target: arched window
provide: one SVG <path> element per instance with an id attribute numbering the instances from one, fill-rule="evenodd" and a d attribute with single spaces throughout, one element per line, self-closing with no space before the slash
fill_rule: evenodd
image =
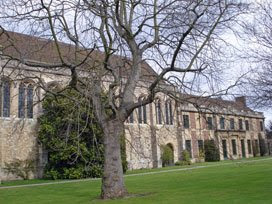
<path id="1" fill-rule="evenodd" d="M 160 99 L 157 99 L 155 103 L 156 113 L 156 123 L 158 124 L 162 124 L 162 120 L 161 107 L 161 103 Z"/>
<path id="2" fill-rule="evenodd" d="M 2 79 L 2 81 L 0 89 L 0 97 L 1 102 L 0 104 L 1 106 L 0 110 L 1 108 L 1 116 L 6 117 L 10 117 L 10 81 L 7 79 Z"/>
<path id="3" fill-rule="evenodd" d="M 27 117 L 29 118 L 33 118 L 33 86 L 30 84 L 27 88 Z"/>
<path id="4" fill-rule="evenodd" d="M 20 118 L 24 118 L 25 116 L 25 86 L 22 82 L 19 86 L 18 101 L 18 117 Z"/>
<path id="5" fill-rule="evenodd" d="M 165 120 L 166 124 L 171 125 L 173 125 L 173 120 L 172 107 L 171 100 L 167 100 L 165 103 L 165 113 L 166 119 L 165 117 L 166 121 Z"/>
<path id="6" fill-rule="evenodd" d="M 138 122 L 144 124 L 148 123 L 147 122 L 147 116 L 146 109 L 146 105 L 141 105 L 143 106 L 139 106 L 138 109 Z M 140 98 L 139 101 L 140 103 L 142 100 L 142 98 Z"/>
<path id="7" fill-rule="evenodd" d="M 28 85 L 24 83 L 21 83 L 19 86 L 18 103 L 18 117 L 21 118 L 33 118 L 33 85 L 30 84 Z"/>

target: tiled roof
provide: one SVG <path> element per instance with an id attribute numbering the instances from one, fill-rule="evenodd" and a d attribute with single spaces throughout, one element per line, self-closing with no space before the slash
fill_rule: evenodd
<path id="1" fill-rule="evenodd" d="M 39 63 L 52 64 L 56 64 L 60 63 L 60 58 L 54 41 L 46 39 L 14 32 L 8 31 L 0 31 L 0 45 L 2 50 L 3 55 L 21 60 L 34 62 Z M 249 108 L 241 102 L 225 100 L 216 98 L 211 98 L 195 96 L 191 95 L 181 94 L 182 99 L 191 103 L 197 106 L 201 106 L 210 107 L 216 106 L 222 108 L 233 108 L 239 111 L 255 112 Z M 129 63 L 132 62 L 128 59 L 114 54 L 109 63 L 114 67 L 119 69 L 121 74 L 125 76 L 129 73 L 130 67 Z M 72 64 L 75 63 L 75 47 L 69 44 L 60 42 L 59 44 L 62 55 L 65 60 Z M 142 62 L 142 74 L 141 79 L 149 80 L 157 76 L 157 74 L 146 62 Z M 103 52 L 97 51 L 96 50 L 91 53 L 90 58 L 86 63 L 86 66 L 90 65 L 94 65 L 94 63 L 101 62 L 104 56 Z M 79 52 L 79 58 L 83 59 L 88 51 L 84 50 Z M 99 63 L 101 67 L 101 63 Z"/>
<path id="2" fill-rule="evenodd" d="M 185 94 L 181 94 L 182 99 L 187 102 L 190 103 L 191 103 L 197 107 L 202 108 L 200 107 L 211 108 L 216 108 L 220 110 L 226 109 L 229 110 L 234 109 L 235 111 L 244 112 L 258 113 L 247 107 L 247 105 L 242 102 L 238 100 L 225 100 L 221 98 L 217 98 L 203 97 L 193 95 Z"/>
<path id="3" fill-rule="evenodd" d="M 3 54 L 11 58 L 15 58 L 21 60 L 49 64 L 60 64 L 60 59 L 56 45 L 54 41 L 42 38 L 9 31 L 0 31 L 0 44 Z M 123 75 L 128 74 L 130 60 L 126 58 L 117 55 L 113 55 L 110 59 L 110 63 L 112 67 L 121 68 L 119 72 Z M 68 62 L 72 64 L 76 64 L 75 55 L 75 46 L 65 43 L 60 42 L 59 45 L 62 57 Z M 85 66 L 94 65 L 94 63 L 101 65 L 102 60 L 104 56 L 103 52 L 95 50 L 90 55 L 88 60 L 86 61 Z M 142 62 L 142 77 L 154 77 L 158 74 L 145 62 Z M 77 61 L 82 61 L 90 50 L 84 49 L 78 52 Z"/>

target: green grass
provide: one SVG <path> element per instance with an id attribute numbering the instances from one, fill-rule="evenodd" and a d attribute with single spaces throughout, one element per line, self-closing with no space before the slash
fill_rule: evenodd
<path id="1" fill-rule="evenodd" d="M 132 203 L 226 203 L 272 203 L 272 160 L 259 161 L 248 163 L 237 163 L 230 161 L 220 162 L 220 164 L 230 163 L 229 165 L 217 166 L 212 166 L 205 168 L 183 171 L 179 171 L 149 175 L 141 175 L 126 177 L 126 185 L 132 196 L 129 198 L 107 201 L 102 201 L 98 199 L 100 188 L 100 180 L 42 186 L 17 188 L 11 189 L 0 189 L 0 204 L 33 203 L 37 203 L 41 204 L 46 203 L 63 203 L 67 204 L 72 203 Z M 206 163 L 201 165 L 214 165 L 219 163 Z M 136 173 L 147 172 L 147 170 L 141 171 L 133 171 Z"/>

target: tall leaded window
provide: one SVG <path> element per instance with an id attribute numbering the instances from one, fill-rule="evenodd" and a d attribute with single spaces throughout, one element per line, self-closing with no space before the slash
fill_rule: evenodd
<path id="1" fill-rule="evenodd" d="M 33 118 L 33 86 L 31 85 L 30 84 L 27 88 L 27 118 Z"/>
<path id="2" fill-rule="evenodd" d="M 189 128 L 190 124 L 189 123 L 189 115 L 183 115 L 183 126 L 185 129 Z"/>
<path id="3" fill-rule="evenodd" d="M 144 124 L 148 123 L 147 122 L 147 116 L 146 109 L 146 105 L 142 105 L 138 107 L 138 122 Z M 143 100 L 140 98 L 139 101 L 140 102 Z"/>
<path id="4" fill-rule="evenodd" d="M 230 121 L 230 128 L 231 130 L 235 129 L 235 125 L 234 118 L 231 118 Z"/>
<path id="5" fill-rule="evenodd" d="M 207 125 L 209 130 L 212 130 L 213 128 L 213 122 L 212 117 L 207 117 Z"/>
<path id="6" fill-rule="evenodd" d="M 18 100 L 18 117 L 20 118 L 24 118 L 25 116 L 25 86 L 22 82 L 19 87 Z"/>
<path id="7" fill-rule="evenodd" d="M 222 117 L 220 119 L 220 129 L 223 129 L 221 130 L 225 129 L 225 119 L 226 118 Z"/>
<path id="8" fill-rule="evenodd" d="M 245 127 L 248 132 L 249 129 L 249 121 L 247 120 L 245 120 Z"/>
<path id="9" fill-rule="evenodd" d="M 239 119 L 239 130 L 243 130 L 243 120 L 241 119 Z"/>
<path id="10" fill-rule="evenodd" d="M 172 109 L 172 105 L 170 100 L 167 100 L 165 103 L 165 110 L 166 124 L 171 125 L 173 125 L 173 118 Z"/>
<path id="11" fill-rule="evenodd" d="M 18 117 L 21 118 L 33 118 L 33 87 L 31 84 L 27 86 L 26 84 L 22 83 L 19 85 L 18 102 Z"/>
<path id="12" fill-rule="evenodd" d="M 0 102 L 1 108 L 1 116 L 4 117 L 9 117 L 10 115 L 10 81 L 7 79 L 2 79 L 1 88 L 0 87 L 1 96 L 0 94 L 1 104 Z"/>
<path id="13" fill-rule="evenodd" d="M 162 124 L 162 120 L 161 105 L 161 101 L 158 99 L 155 104 L 156 108 L 156 123 L 158 124 Z"/>

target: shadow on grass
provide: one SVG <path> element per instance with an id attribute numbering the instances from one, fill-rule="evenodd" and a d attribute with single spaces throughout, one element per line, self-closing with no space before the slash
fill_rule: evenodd
<path id="1" fill-rule="evenodd" d="M 156 192 L 147 192 L 143 193 L 130 193 L 124 197 L 120 198 L 110 199 L 101 199 L 100 196 L 95 198 L 96 199 L 90 200 L 95 203 L 99 202 L 102 203 L 100 202 L 115 201 L 119 201 L 128 199 L 133 198 L 138 198 L 147 197 L 152 195 L 156 195 Z"/>

